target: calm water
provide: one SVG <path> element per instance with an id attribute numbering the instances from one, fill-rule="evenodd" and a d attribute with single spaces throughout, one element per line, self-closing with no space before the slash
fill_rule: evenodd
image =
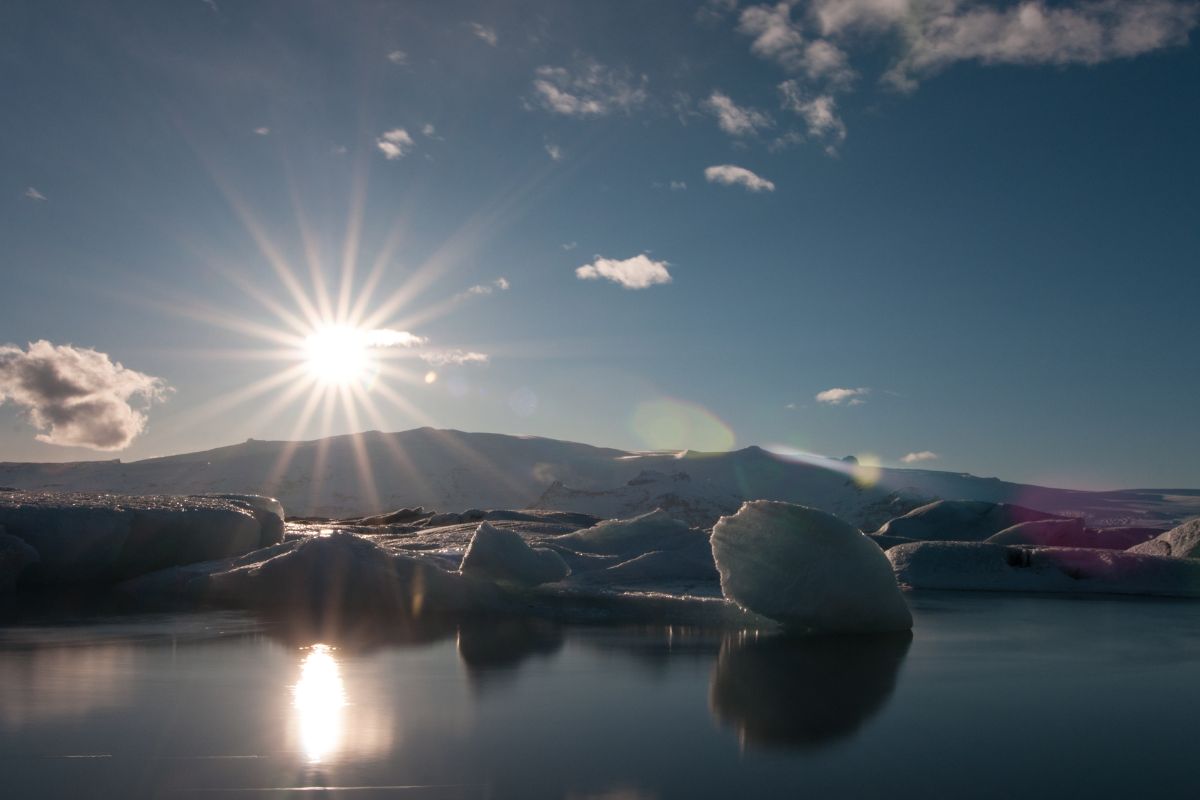
<path id="1" fill-rule="evenodd" d="M 1020 598 L 983 594 L 934 594 L 912 597 L 917 623 L 912 639 L 788 641 L 673 629 L 560 628 L 511 624 L 405 634 L 406 642 L 363 639 L 326 648 L 235 616 L 205 615 L 109 618 L 68 626 L 27 621 L 0 628 L 0 797 L 181 797 L 642 798 L 1191 797 L 1200 789 L 1194 746 L 1200 735 L 1200 604 L 1097 599 Z"/>

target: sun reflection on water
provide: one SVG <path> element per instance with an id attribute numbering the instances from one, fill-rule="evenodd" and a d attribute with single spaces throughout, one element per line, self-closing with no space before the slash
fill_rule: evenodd
<path id="1" fill-rule="evenodd" d="M 297 713 L 300 744 L 309 762 L 317 765 L 334 754 L 341 747 L 343 732 L 343 710 L 346 705 L 346 698 L 340 667 L 329 646 L 315 643 L 302 661 L 300 677 L 293 690 L 293 706 Z"/>

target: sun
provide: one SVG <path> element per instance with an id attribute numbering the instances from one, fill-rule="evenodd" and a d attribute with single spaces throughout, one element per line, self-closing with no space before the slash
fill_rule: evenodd
<path id="1" fill-rule="evenodd" d="M 367 331 L 347 325 L 329 325 L 319 327 L 304 340 L 303 348 L 305 364 L 311 376 L 320 383 L 333 386 L 342 386 L 367 383 L 378 369 L 372 356 L 370 338 Z"/>

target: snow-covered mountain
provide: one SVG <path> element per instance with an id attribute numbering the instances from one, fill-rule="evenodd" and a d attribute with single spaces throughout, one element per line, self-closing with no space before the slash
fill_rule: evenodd
<path id="1" fill-rule="evenodd" d="M 1025 485 L 965 474 L 923 470 L 869 468 L 835 458 L 783 456 L 755 447 L 725 453 L 637 453 L 545 438 L 421 428 L 397 433 L 368 432 L 303 442 L 257 441 L 204 451 L 132 462 L 0 463 L 0 487 L 151 494 L 178 493 L 256 493 L 278 497 L 291 516 L 346 516 L 378 513 L 400 507 L 422 506 L 439 510 L 478 508 L 540 508 L 581 511 L 602 516 L 623 516 L 664 506 L 696 522 L 730 510 L 744 499 L 778 499 L 814 506 L 869 528 L 927 499 L 969 499 L 1016 503 L 1041 510 L 1085 516 L 1093 525 L 1167 524 L 1200 513 L 1200 490 L 1134 490 L 1086 492 Z"/>

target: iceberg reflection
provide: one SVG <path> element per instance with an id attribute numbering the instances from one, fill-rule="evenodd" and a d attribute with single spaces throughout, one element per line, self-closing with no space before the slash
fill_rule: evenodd
<path id="1" fill-rule="evenodd" d="M 712 679 L 710 701 L 714 716 L 737 730 L 743 745 L 813 749 L 850 737 L 885 706 L 893 691 L 900 666 L 911 644 L 911 632 L 862 636 L 734 638 L 724 642 Z"/>

